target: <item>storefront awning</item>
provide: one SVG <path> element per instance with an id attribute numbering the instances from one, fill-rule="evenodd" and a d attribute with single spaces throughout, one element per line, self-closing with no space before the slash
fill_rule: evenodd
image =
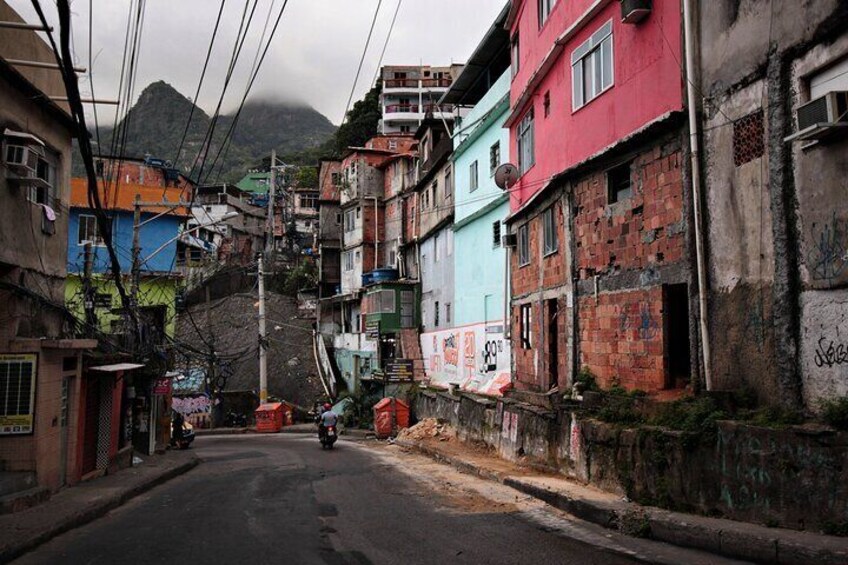
<path id="1" fill-rule="evenodd" d="M 106 365 L 92 367 L 88 367 L 87 370 L 92 371 L 111 373 L 120 372 L 142 368 L 146 365 L 141 364 L 131 363 L 120 363 L 116 364 Z"/>

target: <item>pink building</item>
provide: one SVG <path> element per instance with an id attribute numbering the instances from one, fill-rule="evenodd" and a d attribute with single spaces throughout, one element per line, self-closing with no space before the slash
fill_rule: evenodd
<path id="1" fill-rule="evenodd" d="M 507 221 L 512 235 L 511 274 L 512 329 L 515 387 L 529 392 L 566 391 L 583 371 L 588 369 L 603 388 L 617 385 L 672 397 L 693 384 L 695 322 L 690 313 L 697 301 L 691 255 L 691 197 L 685 168 L 687 152 L 681 46 L 681 3 L 667 0 L 640 3 L 647 9 L 637 14 L 623 14 L 624 3 L 608 0 L 513 0 L 507 22 L 511 38 L 512 80 L 508 119 L 512 160 L 521 176 L 511 190 L 511 214 Z"/>
<path id="2" fill-rule="evenodd" d="M 511 153 L 523 173 L 513 191 L 512 210 L 518 209 L 549 182 L 551 177 L 603 151 L 669 113 L 682 110 L 684 97 L 681 68 L 681 10 L 679 1 L 655 0 L 650 14 L 638 24 L 623 23 L 620 3 L 612 0 L 513 0 L 507 23 L 511 36 L 513 78 L 510 95 L 511 109 L 506 125 L 511 131 Z"/>

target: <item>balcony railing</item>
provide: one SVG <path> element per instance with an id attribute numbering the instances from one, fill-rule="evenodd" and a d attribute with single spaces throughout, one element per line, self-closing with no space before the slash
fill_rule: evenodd
<path id="1" fill-rule="evenodd" d="M 393 104 L 385 106 L 385 113 L 451 113 L 453 110 L 453 105 L 447 104 L 426 104 L 422 105 L 414 104 Z"/>
<path id="2" fill-rule="evenodd" d="M 452 78 L 448 77 L 444 77 L 442 78 L 428 78 L 420 79 L 408 78 L 386 79 L 383 82 L 383 88 L 419 88 L 419 86 L 423 88 L 449 88 L 452 84 Z"/>

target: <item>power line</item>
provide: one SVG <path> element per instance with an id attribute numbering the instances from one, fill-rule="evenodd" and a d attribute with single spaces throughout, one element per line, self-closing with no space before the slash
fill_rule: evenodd
<path id="1" fill-rule="evenodd" d="M 186 124 L 173 162 L 176 168 L 181 155 L 181 151 L 189 130 L 190 126 L 204 80 L 218 30 L 226 0 L 222 0 L 219 9 L 215 25 L 213 31 L 196 91 Z"/>
<path id="2" fill-rule="evenodd" d="M 384 43 L 378 63 L 375 72 L 374 77 L 371 82 L 372 85 L 376 84 L 377 79 L 379 75 L 380 70 L 387 46 L 391 37 L 394 26 L 403 0 L 398 0 L 398 2 L 392 19 L 386 39 Z"/>
<path id="3" fill-rule="evenodd" d="M 371 39 L 380 8 L 383 0 L 379 0 L 371 24 L 363 52 L 359 62 L 357 70 L 345 109 L 343 117 L 339 127 L 344 125 L 355 91 L 363 64 Z"/>

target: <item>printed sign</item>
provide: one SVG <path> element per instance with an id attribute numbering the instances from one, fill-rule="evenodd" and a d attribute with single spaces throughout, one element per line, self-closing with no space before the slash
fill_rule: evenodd
<path id="1" fill-rule="evenodd" d="M 413 380 L 413 361 L 410 359 L 390 359 L 385 361 L 385 380 L 389 382 L 409 382 Z"/>
<path id="2" fill-rule="evenodd" d="M 16 435 L 29 434 L 33 433 L 34 415 L 34 406 L 37 370 L 37 354 L 5 354 L 0 356 L 0 435 Z"/>
<path id="3" fill-rule="evenodd" d="M 367 322 L 366 327 L 365 335 L 366 339 L 375 340 L 379 339 L 380 330 L 379 327 L 379 322 Z"/>
<path id="4" fill-rule="evenodd" d="M 172 378 L 168 377 L 161 377 L 156 380 L 153 387 L 153 395 L 167 395 L 171 393 L 172 383 Z"/>

